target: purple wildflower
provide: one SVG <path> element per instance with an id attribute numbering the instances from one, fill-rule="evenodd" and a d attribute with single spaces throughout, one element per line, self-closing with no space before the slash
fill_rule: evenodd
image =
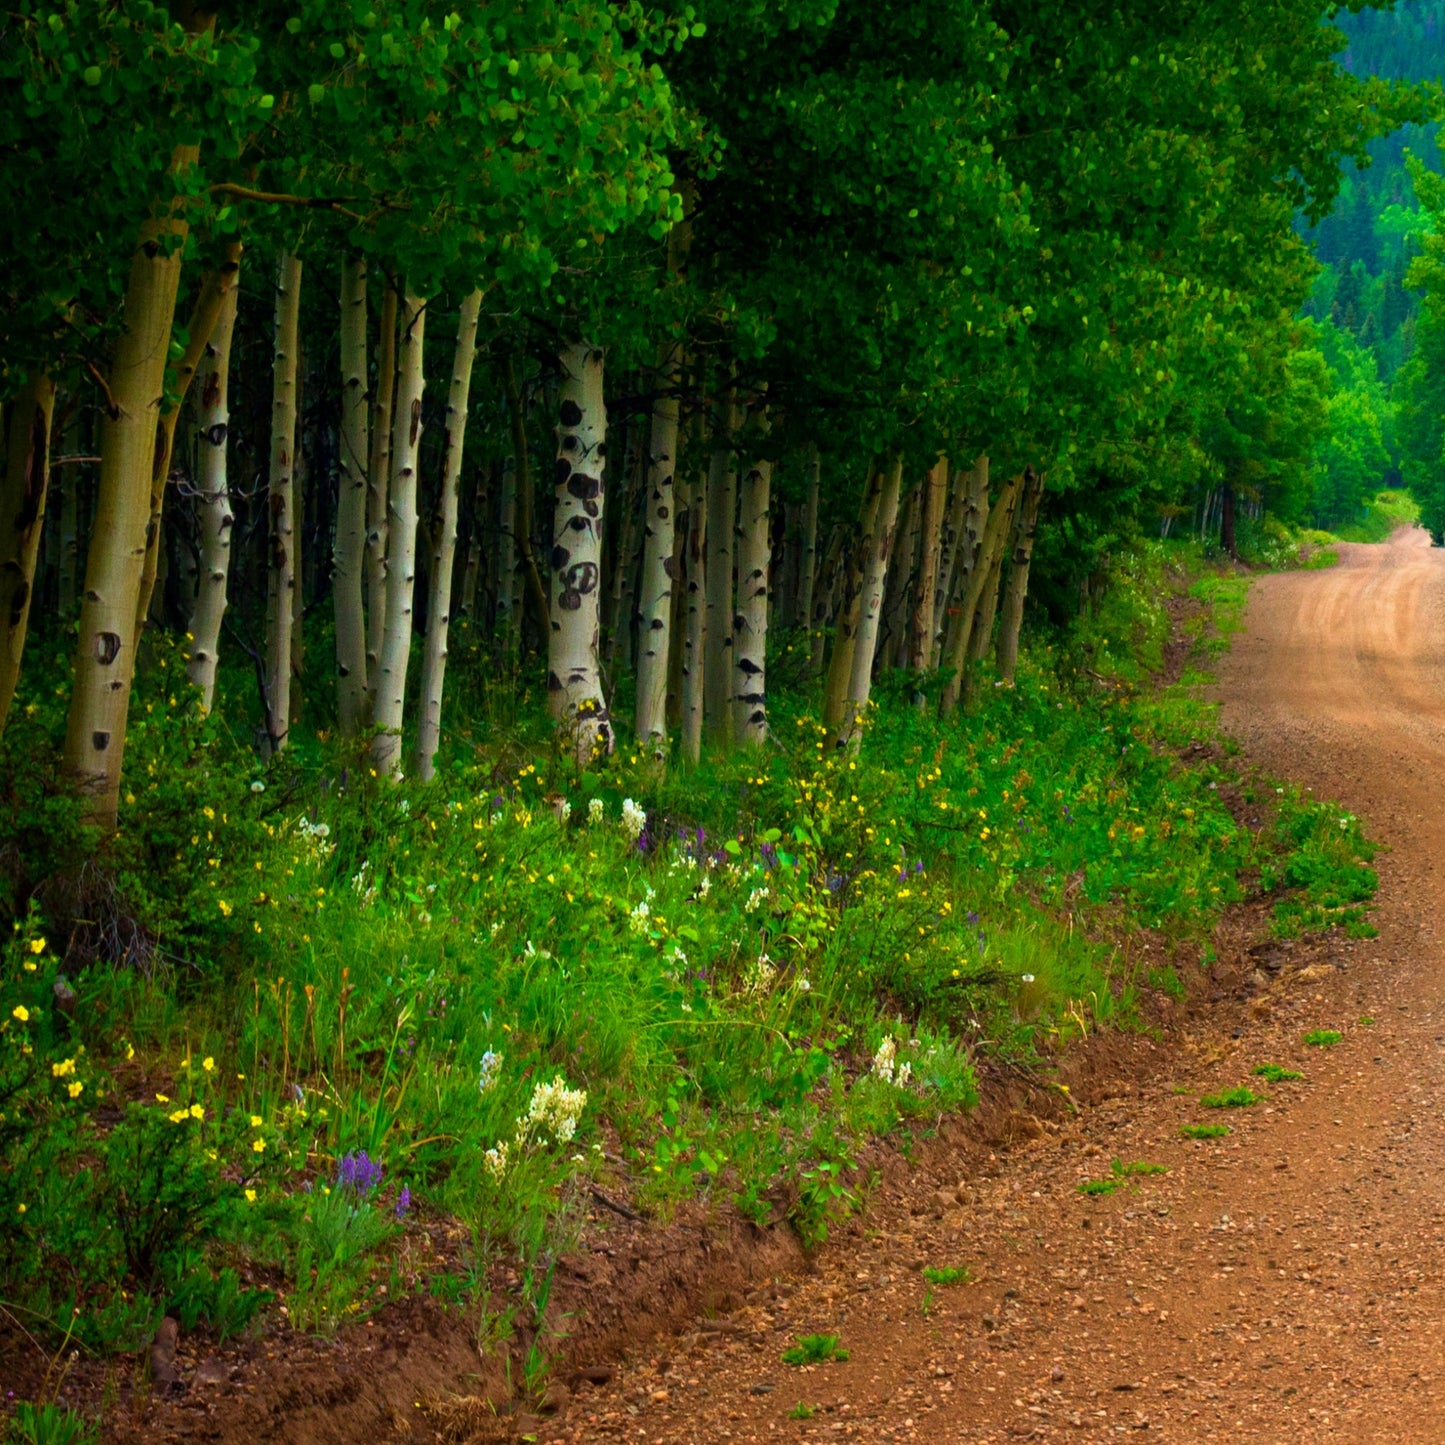
<path id="1" fill-rule="evenodd" d="M 405 1219 L 411 1207 L 411 1197 L 409 1186 L 403 1185 L 398 1195 L 395 1205 L 395 1213 L 398 1220 Z"/>
<path id="2" fill-rule="evenodd" d="M 364 1149 L 344 1156 L 339 1163 L 337 1181 L 339 1186 L 353 1188 L 358 1194 L 367 1195 L 381 1183 L 384 1171 L 380 1162 L 372 1160 Z"/>

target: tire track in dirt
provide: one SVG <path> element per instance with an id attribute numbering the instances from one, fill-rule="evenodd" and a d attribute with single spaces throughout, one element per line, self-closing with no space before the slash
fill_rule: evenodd
<path id="1" fill-rule="evenodd" d="M 1229 1036 L 1230 1021 L 1172 1039 L 1156 1073 L 957 1186 L 926 1164 L 870 1217 L 868 1233 L 826 1252 L 808 1279 L 756 1294 L 733 1316 L 656 1347 L 600 1392 L 583 1388 L 547 1439 L 658 1442 L 821 1440 L 992 1442 L 1141 1435 L 1171 1442 L 1445 1442 L 1445 1130 L 1439 1106 L 1445 1074 L 1445 974 L 1438 935 L 1445 820 L 1437 801 L 1445 757 L 1445 558 L 1420 531 L 1401 530 L 1386 546 L 1343 546 L 1337 568 L 1260 578 L 1220 683 L 1226 725 L 1256 761 L 1356 810 L 1383 844 L 1376 940 L 1335 946 L 1332 961 L 1263 990 L 1247 1022 Z M 1268 1086 L 1269 1102 L 1231 1115 L 1232 1136 L 1207 1143 L 1180 1138 L 1181 1124 L 1213 1121 L 1195 1102 L 1199 1091 L 1245 1083 L 1262 1060 L 1304 1070 L 1305 1081 Z M 778 1361 L 783 1344 L 809 1332 L 839 1332 L 852 1355 L 847 1362 L 792 1370 Z M 1139 1179 L 1108 1198 L 1080 1197 L 1078 1181 L 1105 1176 L 1112 1156 L 1167 1165 L 1168 1175 Z M 975 1282 L 929 1295 L 920 1267 L 967 1264 Z M 1337 1027 L 1345 1040 L 1326 1054 L 1302 1045 L 1304 1031 Z M 807 1420 L 788 1417 L 799 1400 L 815 1410 Z"/>

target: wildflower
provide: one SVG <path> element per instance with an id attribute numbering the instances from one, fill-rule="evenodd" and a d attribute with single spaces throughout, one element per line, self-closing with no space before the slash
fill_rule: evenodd
<path id="1" fill-rule="evenodd" d="M 811 991 L 812 986 L 810 981 L 806 975 L 801 975 L 796 980 L 795 985 L 798 991 L 806 993 Z"/>
<path id="2" fill-rule="evenodd" d="M 380 1162 L 372 1160 L 364 1149 L 344 1156 L 338 1166 L 337 1185 L 343 1187 L 348 1187 L 363 1195 L 367 1194 L 381 1183 L 384 1171 Z"/>
<path id="3" fill-rule="evenodd" d="M 750 914 L 756 911 L 765 899 L 770 896 L 770 889 L 766 886 L 761 886 L 751 892 L 745 905 L 745 912 Z"/>
<path id="4" fill-rule="evenodd" d="M 249 1118 L 250 1127 L 260 1129 L 263 1125 L 264 1121 L 261 1116 L 251 1115 Z"/>
<path id="5" fill-rule="evenodd" d="M 197 1120 L 204 1120 L 204 1108 L 198 1103 L 193 1103 L 190 1107 L 189 1112 L 190 1116 Z"/>
<path id="6" fill-rule="evenodd" d="M 28 1205 L 22 1202 L 17 1205 L 17 1213 L 22 1214 L 28 1212 Z"/>
<path id="7" fill-rule="evenodd" d="M 873 1058 L 872 1073 L 877 1077 L 888 1082 L 893 1082 L 897 1044 L 891 1036 L 885 1036 Z"/>
<path id="8" fill-rule="evenodd" d="M 73 1073 L 75 1068 L 75 1062 L 72 1058 L 52 1064 L 52 1073 L 54 1077 L 61 1078 Z"/>
<path id="9" fill-rule="evenodd" d="M 647 932 L 650 905 L 645 901 L 640 901 L 629 913 L 629 925 L 632 932 L 639 934 Z"/>
<path id="10" fill-rule="evenodd" d="M 223 899 L 218 899 L 218 909 L 223 917 L 228 918 L 233 914 L 233 905 Z"/>
<path id="11" fill-rule="evenodd" d="M 394 1207 L 396 1217 L 399 1221 L 405 1218 L 411 1207 L 411 1194 L 408 1186 L 403 1185 L 399 1193 Z"/>
<path id="12" fill-rule="evenodd" d="M 256 1138 L 252 1143 L 252 1147 L 253 1151 L 259 1154 L 265 1152 L 266 1144 L 264 1138 Z"/>
<path id="13" fill-rule="evenodd" d="M 1026 985 L 1034 984 L 1035 979 L 1035 975 L 1031 974 L 1023 974 L 1021 977 L 1021 982 Z"/>
<path id="14" fill-rule="evenodd" d="M 646 812 L 630 798 L 625 798 L 622 805 L 621 826 L 631 842 L 637 842 L 646 825 Z"/>
<path id="15" fill-rule="evenodd" d="M 12 1010 L 12 1016 L 21 1022 L 27 1022 L 30 1017 L 29 1010 L 23 1005 L 17 1005 Z"/>
<path id="16" fill-rule="evenodd" d="M 70 1099 L 77 1099 L 83 1091 L 84 1085 L 81 1081 L 75 1080 L 68 1085 L 68 1092 Z"/>
<path id="17" fill-rule="evenodd" d="M 501 1053 L 488 1049 L 481 1058 L 478 1085 L 479 1092 L 485 1094 L 497 1083 L 503 1059 Z"/>
<path id="18" fill-rule="evenodd" d="M 37 956 L 43 954 L 47 946 L 47 941 L 43 936 L 30 940 L 29 946 L 29 950 L 32 954 Z"/>
<path id="19" fill-rule="evenodd" d="M 777 970 L 767 953 L 760 953 L 757 959 L 752 963 L 744 976 L 744 988 L 751 993 L 762 993 L 768 991 L 774 981 Z"/>
<path id="20" fill-rule="evenodd" d="M 905 1062 L 898 1066 L 897 1077 L 897 1083 L 900 1088 L 905 1087 L 910 1083 L 912 1072 L 912 1066 L 910 1062 Z"/>
<path id="21" fill-rule="evenodd" d="M 209 1073 L 215 1070 L 215 1059 L 211 1056 L 207 1056 L 203 1061 L 202 1066 L 204 1071 Z"/>
<path id="22" fill-rule="evenodd" d="M 190 1116 L 188 1110 L 184 1108 L 179 1108 L 168 1115 L 168 1120 L 174 1124 L 179 1124 L 187 1121 Z"/>
<path id="23" fill-rule="evenodd" d="M 570 818 L 572 808 L 569 800 L 563 798 L 558 801 L 556 809 L 559 822 L 565 825 Z"/>
<path id="24" fill-rule="evenodd" d="M 484 1151 L 484 1165 L 495 1181 L 500 1181 L 506 1171 L 508 1163 L 508 1144 L 504 1141 L 500 1141 L 497 1145 Z"/>
<path id="25" fill-rule="evenodd" d="M 549 1130 L 560 1144 L 567 1144 L 573 1137 L 587 1098 L 586 1091 L 569 1089 L 560 1074 L 550 1084 L 542 1083 L 535 1086 L 524 1124 L 525 1131 L 529 1133 L 534 1126 L 541 1126 Z"/>
<path id="26" fill-rule="evenodd" d="M 260 780 L 255 780 L 250 784 L 250 789 L 254 795 L 265 791 L 265 784 Z"/>
<path id="27" fill-rule="evenodd" d="M 244 1196 L 248 1203 L 255 1203 L 257 1196 L 255 1188 L 247 1188 L 244 1192 Z"/>

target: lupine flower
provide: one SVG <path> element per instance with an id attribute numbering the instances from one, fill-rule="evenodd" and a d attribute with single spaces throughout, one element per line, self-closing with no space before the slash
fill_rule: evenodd
<path id="1" fill-rule="evenodd" d="M 380 1162 L 372 1160 L 366 1151 L 362 1150 L 344 1156 L 338 1166 L 337 1182 L 339 1186 L 352 1188 L 359 1194 L 365 1195 L 381 1183 L 384 1171 Z"/>
<path id="2" fill-rule="evenodd" d="M 411 1208 L 411 1198 L 409 1186 L 403 1185 L 398 1195 L 395 1205 L 395 1214 L 398 1220 L 404 1219 Z"/>

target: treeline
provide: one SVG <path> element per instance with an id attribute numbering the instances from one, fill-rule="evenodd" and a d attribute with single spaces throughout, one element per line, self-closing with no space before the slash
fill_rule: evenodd
<path id="1" fill-rule="evenodd" d="M 879 668 L 910 669 L 918 694 L 951 709 L 983 657 L 1012 672 L 1038 526 L 1051 589 L 1077 590 L 1118 535 L 1201 509 L 1232 546 L 1235 511 L 1287 497 L 1311 464 L 1309 338 L 1294 321 L 1312 270 L 1291 218 L 1330 210 L 1344 159 L 1422 107 L 1418 97 L 1338 67 L 1339 36 L 1305 0 L 1249 6 L 862 4 L 833 0 L 676 6 L 537 0 L 454 9 L 420 0 L 227 10 L 77 0 L 22 6 L 0 21 L 0 146 L 11 203 L 0 214 L 0 339 L 8 432 L 0 536 L 0 720 L 12 704 L 32 610 L 76 625 L 63 770 L 98 824 L 116 824 L 133 671 L 148 627 L 186 635 L 189 680 L 212 706 L 218 656 L 245 656 L 256 678 L 262 753 L 284 750 L 303 690 L 328 696 L 343 735 L 370 733 L 374 768 L 430 776 L 442 731 L 449 623 L 465 612 L 504 658 L 537 657 L 558 727 L 582 760 L 614 746 L 619 679 L 637 700 L 627 727 L 655 757 L 766 737 L 770 628 L 801 633 L 837 740 L 854 738 Z M 303 642 L 334 638 L 323 662 Z"/>

